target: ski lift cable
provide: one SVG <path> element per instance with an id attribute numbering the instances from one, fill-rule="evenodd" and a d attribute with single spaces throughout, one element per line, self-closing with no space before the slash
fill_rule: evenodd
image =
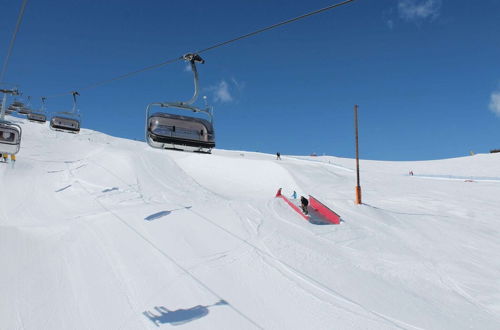
<path id="1" fill-rule="evenodd" d="M 78 89 L 79 91 L 92 89 L 115 81 L 124 79 L 137 74 L 154 69 L 170 64 L 183 59 L 183 56 L 172 59 L 140 69 L 108 79 L 104 80 L 84 86 Z M 45 98 L 53 98 L 68 95 L 73 93 L 75 91 L 68 91 L 70 92 L 65 92 L 53 95 L 48 96 Z"/>
<path id="2" fill-rule="evenodd" d="M 331 10 L 355 1 L 356 0 L 345 0 L 345 1 L 330 5 L 326 7 L 280 22 L 260 29 L 240 36 L 232 39 L 221 42 L 192 53 L 194 54 L 200 54 L 235 42 L 281 26 L 292 23 L 317 14 Z M 124 74 L 112 78 L 99 81 L 82 87 L 78 89 L 79 91 L 92 89 L 115 81 L 121 80 L 140 73 L 158 68 L 185 59 L 184 55 L 167 60 L 163 62 L 152 65 Z M 70 94 L 74 91 L 70 91 L 49 96 L 48 98 L 58 97 Z"/>
<path id="3" fill-rule="evenodd" d="M 0 81 L 1 83 L 7 68 L 10 56 L 12 52 L 15 42 L 24 14 L 25 9 L 27 2 L 27 0 L 23 0 L 20 11 L 18 15 L 17 21 L 9 46 L 3 65 L 2 70 L 0 73 Z"/>
<path id="4" fill-rule="evenodd" d="M 336 8 L 356 0 L 347 0 L 342 2 L 331 5 L 308 13 L 302 15 L 294 18 L 283 21 L 255 31 L 220 43 L 214 45 L 197 51 L 196 54 L 200 54 L 231 43 L 253 36 L 272 29 L 294 22 L 317 14 Z"/>

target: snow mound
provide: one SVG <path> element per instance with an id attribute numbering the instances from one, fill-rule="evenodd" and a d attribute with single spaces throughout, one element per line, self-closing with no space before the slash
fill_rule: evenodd
<path id="1" fill-rule="evenodd" d="M 500 221 L 500 181 L 500 154 L 421 162 L 392 162 L 360 161 L 364 205 L 353 204 L 355 180 L 354 160 L 335 157 L 283 157 L 280 162 L 272 155 L 240 151 L 216 150 L 210 155 L 151 149 L 144 143 L 111 137 L 85 128 L 77 135 L 51 131 L 45 126 L 13 118 L 24 128 L 22 147 L 15 164 L 0 162 L 0 329 L 152 329 L 179 326 L 194 329 L 500 329 Z M 305 221 L 274 195 L 280 186 L 288 196 L 293 192 L 313 195 L 342 216 L 341 225 L 315 225 Z"/>

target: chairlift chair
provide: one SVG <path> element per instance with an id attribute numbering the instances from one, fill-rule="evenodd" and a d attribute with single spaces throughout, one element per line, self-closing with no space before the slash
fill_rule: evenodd
<path id="1" fill-rule="evenodd" d="M 23 102 L 17 101 L 16 100 L 5 110 L 11 110 L 10 113 L 15 112 L 19 112 L 23 107 L 24 109 L 25 105 Z"/>
<path id="2" fill-rule="evenodd" d="M 19 101 L 13 101 L 13 104 L 12 102 L 11 106 L 16 108 L 18 109 L 24 107 L 25 107 L 24 103 Z"/>
<path id="3" fill-rule="evenodd" d="M 25 106 L 18 108 L 18 113 L 21 114 L 25 114 L 27 115 L 31 113 L 32 112 L 31 109 Z"/>
<path id="4" fill-rule="evenodd" d="M 20 149 L 22 131 L 21 127 L 17 124 L 12 123 L 4 120 L 0 120 L 0 154 L 8 154 L 13 155 L 18 153 Z"/>
<path id="5" fill-rule="evenodd" d="M 42 113 L 34 113 L 32 112 L 27 115 L 28 120 L 32 122 L 43 123 L 47 122 L 46 115 Z"/>
<path id="6" fill-rule="evenodd" d="M 11 114 L 16 111 L 17 111 L 17 108 L 11 105 L 9 106 L 5 109 L 5 113 L 7 114 Z"/>
<path id="7" fill-rule="evenodd" d="M 50 128 L 53 130 L 76 134 L 79 133 L 81 123 L 80 116 L 77 111 L 76 106 L 76 95 L 79 95 L 78 92 L 73 92 L 72 95 L 73 95 L 74 103 L 72 111 L 68 112 L 60 112 L 56 113 L 56 115 L 51 118 L 50 123 Z"/>
<path id="8" fill-rule="evenodd" d="M 28 96 L 27 99 L 27 104 L 19 107 L 18 112 L 19 114 L 23 114 L 27 115 L 31 113 L 32 111 L 30 107 L 31 103 L 30 100 L 30 96 Z"/>
<path id="9" fill-rule="evenodd" d="M 191 68 L 194 75 L 194 93 L 191 99 L 185 102 L 170 102 L 152 103 L 147 106 L 146 111 L 146 125 L 145 130 L 146 140 L 149 145 L 154 148 L 184 150 L 189 151 L 211 153 L 211 149 L 215 147 L 215 138 L 213 126 L 213 116 L 211 108 L 201 109 L 192 105 L 196 100 L 198 96 L 198 73 L 196 67 L 196 62 L 201 63 L 205 62 L 198 54 L 185 54 L 184 59 L 190 62 Z M 169 108 L 191 111 L 197 113 L 202 113 L 208 116 L 209 120 L 189 116 L 185 116 L 159 111 L 151 114 L 152 107 Z"/>
<path id="10" fill-rule="evenodd" d="M 47 122 L 47 118 L 45 114 L 45 97 L 42 97 L 42 106 L 39 112 L 32 112 L 27 115 L 27 119 L 32 122 L 43 123 Z"/>

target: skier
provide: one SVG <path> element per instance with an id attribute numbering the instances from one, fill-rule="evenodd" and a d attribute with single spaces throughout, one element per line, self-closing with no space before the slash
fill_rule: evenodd
<path id="1" fill-rule="evenodd" d="M 8 158 L 8 154 L 2 154 L 3 161 L 6 163 Z"/>
<path id="2" fill-rule="evenodd" d="M 301 207 L 303 212 L 307 215 L 308 213 L 308 208 L 307 210 L 308 205 L 309 201 L 308 203 L 307 197 L 306 199 L 304 196 L 301 196 Z"/>
<path id="3" fill-rule="evenodd" d="M 281 157 L 280 152 L 278 152 L 276 154 L 277 158 L 275 159 L 280 160 L 281 160 Z"/>
<path id="4" fill-rule="evenodd" d="M 296 191 L 293 191 L 292 198 L 295 199 L 297 198 L 297 194 Z"/>

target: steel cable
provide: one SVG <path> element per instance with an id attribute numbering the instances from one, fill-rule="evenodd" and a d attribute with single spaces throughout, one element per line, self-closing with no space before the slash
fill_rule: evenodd
<path id="1" fill-rule="evenodd" d="M 195 52 L 193 53 L 198 54 L 203 53 L 223 46 L 261 33 L 314 15 L 331 10 L 355 1 L 356 0 L 348 0 L 338 3 L 313 11 L 266 27 L 229 40 L 221 42 Z M 71 91 L 55 94 L 47 97 L 52 98 L 70 94 L 75 90 L 79 91 L 92 89 L 108 83 L 127 78 L 133 75 L 161 67 L 184 59 L 184 55 L 177 57 L 127 73 L 111 78 L 96 82 Z"/>

